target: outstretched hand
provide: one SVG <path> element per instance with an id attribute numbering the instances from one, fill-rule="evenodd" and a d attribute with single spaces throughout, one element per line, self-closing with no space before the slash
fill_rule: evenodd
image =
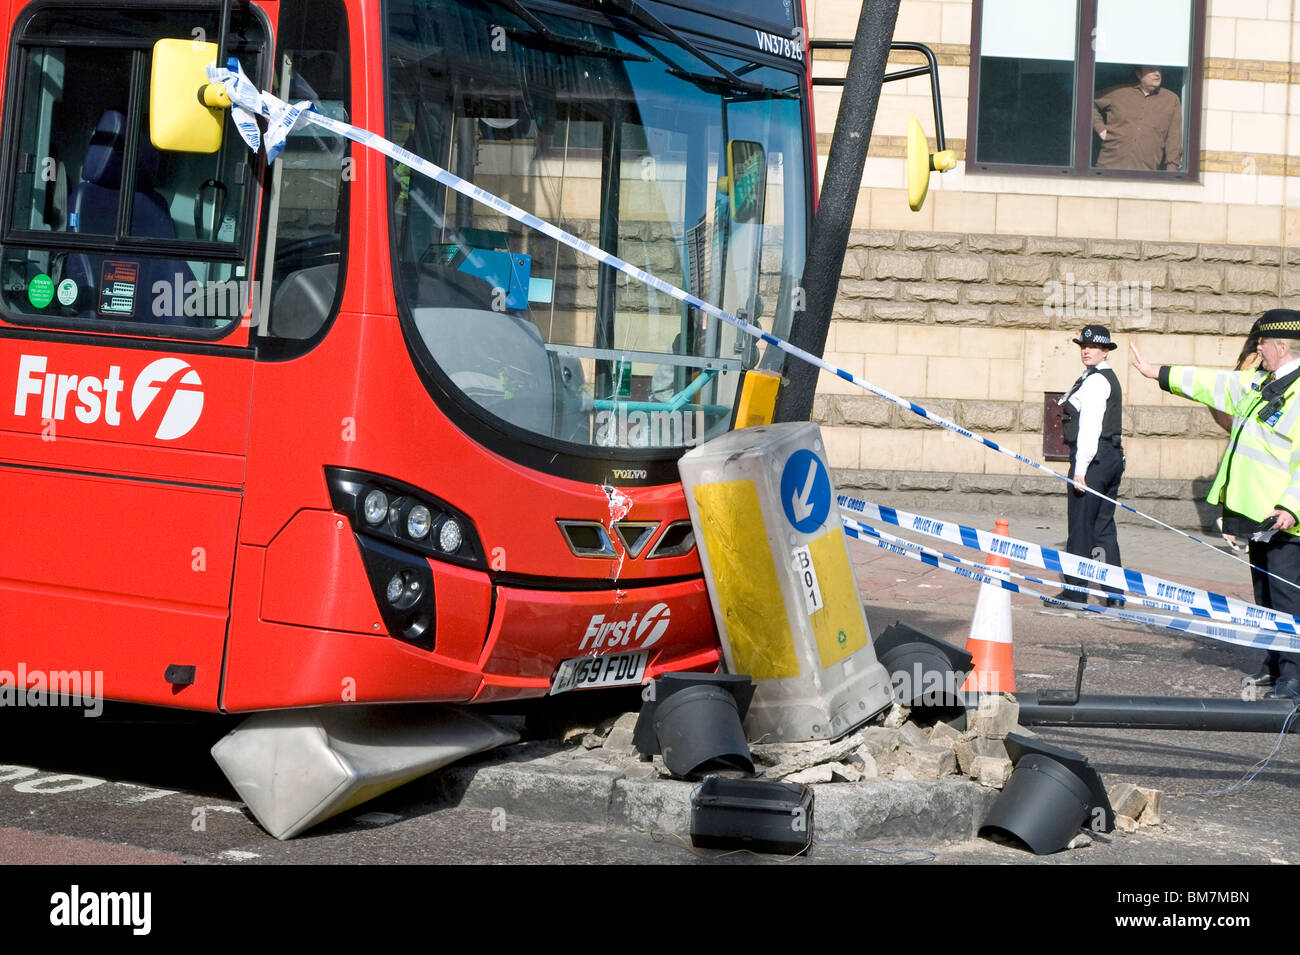
<path id="1" fill-rule="evenodd" d="M 1154 379 L 1159 376 L 1159 366 L 1146 362 L 1143 358 L 1135 343 L 1130 342 L 1131 360 L 1131 365 L 1141 374 L 1147 378 Z"/>

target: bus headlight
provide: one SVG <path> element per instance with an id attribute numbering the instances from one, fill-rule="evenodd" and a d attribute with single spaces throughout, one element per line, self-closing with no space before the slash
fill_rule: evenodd
<path id="1" fill-rule="evenodd" d="M 387 495 L 382 490 L 374 489 L 367 494 L 364 500 L 364 516 L 366 521 L 373 525 L 378 525 L 384 522 L 388 516 L 389 504 Z"/>
<path id="2" fill-rule="evenodd" d="M 413 506 L 407 515 L 406 530 L 409 537 L 415 540 L 422 540 L 429 532 L 432 525 L 432 516 L 430 510 L 422 505 Z"/>
<path id="3" fill-rule="evenodd" d="M 381 539 L 404 549 L 441 561 L 484 570 L 488 569 L 483 547 L 473 522 L 467 514 L 424 490 L 387 477 L 357 470 L 325 467 L 325 475 L 334 511 L 347 517 L 353 530 L 360 535 Z M 383 603 L 390 575 L 386 574 L 373 582 L 376 598 Z"/>

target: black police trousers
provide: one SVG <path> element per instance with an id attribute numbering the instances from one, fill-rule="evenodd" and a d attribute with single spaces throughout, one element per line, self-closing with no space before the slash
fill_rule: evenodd
<path id="1" fill-rule="evenodd" d="M 1079 492 L 1071 484 L 1068 489 L 1068 538 L 1066 550 L 1072 554 L 1118 566 L 1122 565 L 1114 517 L 1115 505 L 1086 492 Z M 1103 437 L 1098 443 L 1098 449 L 1084 477 L 1088 487 L 1113 499 L 1117 497 L 1125 463 L 1122 450 Z M 1064 580 L 1069 589 L 1087 585 L 1085 580 L 1066 576 Z M 1071 446 L 1070 474 L 1074 473 L 1074 447 Z M 1103 586 L 1106 592 L 1120 592 L 1120 588 Z"/>
<path id="2" fill-rule="evenodd" d="M 1278 531 L 1269 542 L 1251 541 L 1249 545 L 1249 558 L 1253 567 L 1260 567 L 1283 579 L 1278 581 L 1252 568 L 1252 578 L 1255 600 L 1258 605 L 1300 616 L 1300 591 L 1281 581 L 1300 581 L 1300 538 Z M 1269 650 L 1267 654 L 1267 667 L 1279 678 L 1300 679 L 1300 655 Z"/>

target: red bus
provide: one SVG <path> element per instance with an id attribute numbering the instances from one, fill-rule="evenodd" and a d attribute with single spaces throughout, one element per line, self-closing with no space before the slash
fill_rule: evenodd
<path id="1" fill-rule="evenodd" d="M 802 4 L 788 0 L 611 0 L 290 0 L 234 4 L 223 32 L 219 6 L 172 0 L 16 0 L 6 6 L 0 203 L 0 491 L 11 501 L 0 547 L 0 672 L 96 671 L 107 699 L 231 713 L 351 702 L 504 701 L 589 686 L 642 682 L 665 670 L 715 668 L 716 635 L 675 464 L 685 448 L 736 427 L 741 394 L 781 360 L 740 333 L 365 148 L 308 125 L 294 132 L 274 163 L 247 149 L 228 120 L 213 152 L 157 149 L 150 131 L 167 119 L 164 92 L 184 81 L 153 68 L 157 40 L 221 41 L 258 88 L 368 130 L 783 338 L 797 313 L 813 200 L 814 147 Z"/>

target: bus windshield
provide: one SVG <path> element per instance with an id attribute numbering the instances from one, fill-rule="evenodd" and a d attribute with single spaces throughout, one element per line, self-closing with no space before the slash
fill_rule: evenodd
<path id="1" fill-rule="evenodd" d="M 796 72 L 722 52 L 693 50 L 628 23 L 576 9 L 564 15 L 488 3 L 463 5 L 447 0 L 389 0 L 386 43 L 390 139 L 461 177 L 723 309 L 785 337 L 802 296 L 796 290 L 805 255 L 808 192 L 801 76 Z M 472 414 L 562 443 L 609 448 L 679 448 L 705 440 L 729 428 L 742 372 L 780 358 L 763 353 L 750 337 L 396 163 L 390 163 L 396 289 L 407 341 L 439 391 Z"/>

